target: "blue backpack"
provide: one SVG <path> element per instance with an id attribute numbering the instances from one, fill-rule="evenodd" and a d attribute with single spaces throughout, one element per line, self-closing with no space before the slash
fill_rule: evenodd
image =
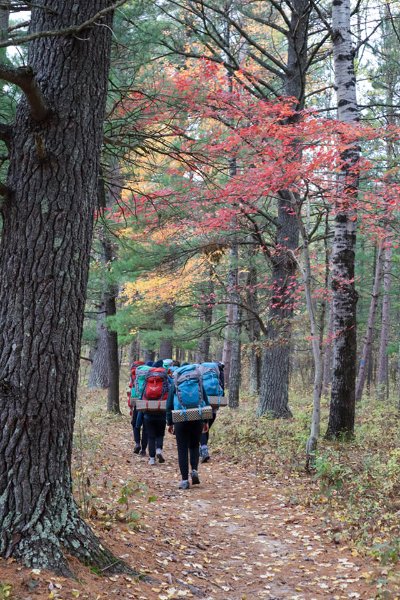
<path id="1" fill-rule="evenodd" d="M 175 387 L 174 404 L 174 410 L 183 410 L 206 406 L 203 398 L 202 381 L 199 365 L 194 364 L 192 365 L 186 365 L 179 368 L 173 373 Z"/>
<path id="2" fill-rule="evenodd" d="M 216 397 L 222 397 L 224 394 L 220 381 L 220 372 L 219 368 L 218 363 L 214 362 L 206 362 L 201 364 L 199 368 L 202 378 L 203 386 L 207 396 Z"/>

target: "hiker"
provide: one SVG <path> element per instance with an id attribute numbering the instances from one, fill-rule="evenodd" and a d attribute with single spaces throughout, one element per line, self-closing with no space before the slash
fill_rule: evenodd
<path id="1" fill-rule="evenodd" d="M 185 409 L 185 392 L 184 385 L 179 382 L 179 378 L 182 373 L 182 368 L 187 367 L 192 367 L 192 371 L 198 373 L 198 379 L 196 383 L 199 389 L 198 406 L 202 404 L 208 406 L 209 402 L 206 393 L 202 384 L 201 377 L 196 365 L 189 365 L 186 363 L 174 373 L 174 381 L 170 388 L 167 402 L 166 413 L 168 432 L 175 435 L 177 446 L 179 467 L 182 479 L 178 488 L 185 490 L 190 488 L 189 479 L 189 461 L 190 461 L 192 485 L 201 484 L 198 473 L 199 453 L 199 445 L 202 432 L 208 431 L 208 423 L 202 420 L 190 420 L 173 423 L 172 418 L 172 411 L 181 408 Z M 178 398 L 178 387 L 180 392 Z"/>
<path id="2" fill-rule="evenodd" d="M 144 411 L 144 422 L 147 432 L 148 440 L 149 464 L 153 466 L 156 464 L 156 458 L 160 464 L 165 462 L 163 455 L 163 447 L 166 424 L 166 414 L 165 410 Z M 159 360 L 152 365 L 152 369 L 158 369 L 158 371 L 161 376 L 165 373 L 165 378 L 163 391 L 160 390 L 160 398 L 164 397 L 167 398 L 169 384 L 166 372 L 163 366 L 163 361 Z M 144 389 L 144 396 L 146 392 Z"/>
<path id="3" fill-rule="evenodd" d="M 138 424 L 138 420 L 139 412 L 136 407 L 135 396 L 136 369 L 144 365 L 144 361 L 134 361 L 131 366 L 128 399 L 128 405 L 130 410 L 131 422 L 135 444 L 133 452 L 140 455 L 145 456 L 148 441 L 147 438 L 147 432 L 143 421 Z M 146 363 L 147 366 L 154 364 L 151 361 Z M 142 427 L 142 434 L 141 430 Z"/>
<path id="4" fill-rule="evenodd" d="M 200 445 L 200 462 L 205 463 L 210 460 L 210 456 L 208 447 L 209 435 L 209 431 L 215 421 L 217 415 L 218 407 L 213 406 L 213 414 L 212 419 L 208 421 L 208 427 L 207 431 L 203 432 L 201 436 Z M 222 396 L 226 395 L 225 394 L 224 385 L 224 363 L 218 362 L 215 364 L 218 366 L 219 374 L 219 385 L 222 391 Z M 217 395 L 216 391 L 214 395 Z"/>

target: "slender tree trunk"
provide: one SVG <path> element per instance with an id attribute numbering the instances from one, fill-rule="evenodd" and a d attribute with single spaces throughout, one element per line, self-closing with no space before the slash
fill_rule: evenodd
<path id="1" fill-rule="evenodd" d="M 66 575 L 71 574 L 63 550 L 85 562 L 109 573 L 127 568 L 106 550 L 80 516 L 72 495 L 71 474 L 71 458 L 81 339 L 92 233 L 109 65 L 112 18 L 109 12 L 78 34 L 39 38 L 31 42 L 27 59 L 51 109 L 50 115 L 39 117 L 23 99 L 18 108 L 13 133 L 7 186 L 12 192 L 2 204 L 3 225 L 0 253 L 0 426 L 2 433 L 0 444 L 0 554 L 4 557 L 13 557 L 32 567 L 50 569 Z M 57 30 L 82 23 L 110 5 L 107 0 L 87 0 L 77 3 L 52 0 L 50 11 L 34 4 L 31 15 L 31 32 Z"/>
<path id="2" fill-rule="evenodd" d="M 104 389 L 109 388 L 109 373 L 108 350 L 108 338 L 105 320 L 106 316 L 106 309 L 104 303 L 103 303 L 97 307 L 98 315 L 97 314 L 96 334 L 96 342 L 94 347 L 90 353 L 90 357 L 92 360 L 88 381 L 88 388 L 93 389 L 97 388 Z"/>
<path id="3" fill-rule="evenodd" d="M 299 196 L 283 189 L 279 194 L 278 207 L 278 229 L 276 239 L 276 246 L 279 250 L 271 259 L 273 292 L 270 304 L 266 345 L 262 359 L 262 374 L 258 416 L 267 413 L 276 418 L 286 418 L 292 416 L 289 406 L 289 385 L 291 338 L 291 326 L 294 307 L 293 302 L 293 285 L 296 279 L 297 263 L 292 254 L 297 250 L 299 237 L 298 223 L 296 213 Z M 288 72 L 285 83 L 285 95 L 298 99 L 297 107 L 300 111 L 304 104 L 304 82 L 307 60 L 308 25 L 310 6 L 308 0 L 294 0 L 291 4 L 292 12 L 288 37 Z"/>
<path id="4" fill-rule="evenodd" d="M 162 359 L 172 358 L 173 348 L 173 343 L 172 338 L 174 323 L 174 307 L 170 304 L 164 304 L 162 311 L 162 322 L 166 329 L 161 339 L 160 344 L 159 358 Z"/>
<path id="5" fill-rule="evenodd" d="M 226 310 L 227 322 L 225 329 L 224 342 L 223 346 L 222 355 L 222 361 L 225 366 L 224 372 L 225 378 L 225 383 L 227 387 L 229 387 L 230 377 L 230 369 L 232 349 L 232 333 L 233 311 L 233 306 L 229 303 Z M 228 276 L 228 282 L 229 280 L 229 274 Z"/>
<path id="6" fill-rule="evenodd" d="M 239 404 L 241 361 L 241 318 L 240 295 L 238 291 L 239 277 L 239 271 L 238 267 L 239 259 L 239 251 L 238 246 L 235 242 L 231 249 L 230 259 L 231 263 L 230 269 L 231 277 L 229 293 L 232 303 L 232 338 L 230 364 L 229 393 L 228 400 L 230 408 L 237 408 Z"/>
<path id="7" fill-rule="evenodd" d="M 146 362 L 153 361 L 154 363 L 155 359 L 155 352 L 154 350 L 146 349 L 144 351 L 144 361 Z"/>
<path id="8" fill-rule="evenodd" d="M 314 365 L 313 404 L 313 409 L 310 433 L 306 446 L 306 469 L 312 466 L 315 460 L 315 454 L 317 447 L 317 443 L 320 433 L 320 404 L 322 388 L 323 366 L 320 336 L 318 331 L 316 315 L 312 295 L 311 276 L 312 278 L 311 264 L 309 252 L 309 242 L 307 233 L 300 219 L 299 224 L 302 235 L 304 264 L 303 271 L 303 279 L 305 290 L 306 304 L 310 322 L 311 343 Z"/>
<path id="9" fill-rule="evenodd" d="M 134 360 L 139 360 L 140 352 L 140 341 L 138 336 L 136 336 L 132 341 L 129 346 L 128 359 L 130 365 Z"/>
<path id="10" fill-rule="evenodd" d="M 210 299 L 211 295 L 214 291 L 214 284 L 212 278 L 213 270 L 210 268 L 209 275 L 209 280 L 204 283 L 202 290 L 202 305 L 200 309 L 200 321 L 204 330 L 204 331 L 199 340 L 196 360 L 200 363 L 210 361 L 210 352 L 211 336 L 209 330 L 212 324 L 213 312 L 213 307 L 210 303 Z"/>
<path id="11" fill-rule="evenodd" d="M 333 331 L 333 363 L 330 410 L 327 433 L 327 437 L 351 436 L 354 431 L 355 409 L 355 390 L 357 350 L 356 345 L 356 310 L 357 296 L 354 280 L 354 269 L 356 234 L 356 215 L 354 204 L 357 198 L 358 186 L 358 175 L 355 167 L 359 159 L 359 147 L 354 144 L 342 154 L 343 166 L 338 182 L 339 194 L 336 203 L 336 211 L 334 225 L 334 237 L 332 249 Z M 354 69 L 354 58 L 350 27 L 350 0 L 335 0 L 332 4 L 332 34 L 334 67 L 338 106 L 338 119 L 346 123 L 355 123 L 359 121 L 356 93 L 356 79 Z"/>
<path id="12" fill-rule="evenodd" d="M 378 358 L 377 383 L 377 396 L 379 400 L 384 400 L 386 396 L 388 377 L 388 358 L 387 353 L 389 341 L 390 319 L 390 298 L 392 278 L 391 274 L 392 254 L 392 242 L 389 236 L 385 241 L 385 246 L 383 252 L 384 256 L 383 273 L 383 291 L 382 306 L 381 329 Z"/>
<path id="13" fill-rule="evenodd" d="M 368 318 L 365 336 L 360 361 L 356 389 L 356 401 L 360 401 L 362 397 L 367 371 L 367 367 L 371 358 L 371 352 L 375 322 L 377 308 L 382 278 L 382 268 L 384 252 L 380 244 L 377 251 L 377 255 L 375 273 Z"/>
<path id="14" fill-rule="evenodd" d="M 258 314 L 259 310 L 257 288 L 257 270 L 254 261 L 254 256 L 252 252 L 249 259 L 249 269 L 247 283 L 247 305 L 253 312 L 248 312 L 249 326 L 248 324 L 249 346 L 249 392 L 253 395 L 258 395 L 260 390 L 261 355 L 259 346 L 260 340 L 260 326 L 258 320 L 255 318 L 254 313 Z"/>

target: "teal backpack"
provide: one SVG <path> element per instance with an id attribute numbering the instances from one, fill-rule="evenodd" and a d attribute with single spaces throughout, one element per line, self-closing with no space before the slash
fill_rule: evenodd
<path id="1" fill-rule="evenodd" d="M 222 387 L 220 383 L 220 372 L 218 364 L 215 362 L 206 362 L 201 364 L 199 368 L 202 378 L 203 386 L 206 393 L 208 397 L 221 397 L 224 395 Z"/>
<path id="2" fill-rule="evenodd" d="M 199 367 L 196 363 L 191 365 L 186 365 L 179 368 L 173 373 L 175 387 L 174 404 L 174 410 L 183 410 L 201 407 L 205 406 L 205 402 L 203 396 L 202 383 L 202 379 Z"/>
<path id="3" fill-rule="evenodd" d="M 152 367 L 146 365 L 142 365 L 136 368 L 136 378 L 134 387 L 132 389 L 132 397 L 137 399 L 141 399 L 143 394 L 144 389 L 146 384 L 146 374 Z"/>

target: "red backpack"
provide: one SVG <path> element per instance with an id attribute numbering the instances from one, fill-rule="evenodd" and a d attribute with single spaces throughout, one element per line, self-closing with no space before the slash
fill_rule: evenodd
<path id="1" fill-rule="evenodd" d="M 143 391 L 142 400 L 166 400 L 168 395 L 168 376 L 166 370 L 163 368 L 152 368 L 145 374 L 145 385 Z"/>

